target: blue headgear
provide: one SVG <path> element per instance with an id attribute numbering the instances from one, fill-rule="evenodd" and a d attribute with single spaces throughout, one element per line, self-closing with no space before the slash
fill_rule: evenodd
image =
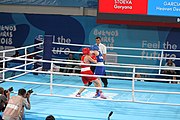
<path id="1" fill-rule="evenodd" d="M 90 48 L 90 50 L 97 50 L 98 52 L 99 48 L 97 45 L 92 45 Z"/>

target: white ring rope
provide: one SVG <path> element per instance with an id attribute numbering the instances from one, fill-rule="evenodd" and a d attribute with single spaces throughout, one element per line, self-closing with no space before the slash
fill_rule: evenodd
<path id="1" fill-rule="evenodd" d="M 38 73 L 49 74 L 53 73 L 51 74 L 62 75 L 68 75 L 70 74 L 68 73 L 57 72 L 47 71 L 43 71 L 29 70 L 16 69 L 12 68 L 6 68 L 6 70 L 12 70 L 22 72 L 29 72 Z M 108 76 L 94 75 L 94 77 L 111 78 L 109 79 L 123 79 L 132 80 L 133 78 L 132 77 L 128 77 L 116 76 Z M 180 80 L 175 80 L 167 79 L 169 80 L 165 79 L 153 78 L 139 78 L 137 79 L 141 79 L 149 81 L 175 81 L 179 82 Z M 88 75 L 78 74 L 72 73 L 69 75 L 75 76 L 85 76 L 92 77 L 92 75 Z"/>
<path id="2" fill-rule="evenodd" d="M 160 57 L 157 57 L 145 56 L 141 57 L 143 56 L 131 55 L 124 55 L 110 54 L 105 54 L 108 56 L 122 57 L 135 58 L 144 58 L 148 59 L 146 58 L 153 59 L 162 59 L 160 58 L 165 59 L 173 59 L 171 58 L 158 56 Z M 67 51 L 55 50 L 51 50 L 53 51 L 65 53 L 75 53 L 82 54 L 82 52 L 71 51 Z M 175 60 L 180 60 L 180 58 L 172 58 Z M 180 53 L 180 50 L 179 51 Z"/>
<path id="3" fill-rule="evenodd" d="M 126 50 L 136 50 L 143 51 L 141 50 L 146 51 L 157 51 L 162 52 L 160 51 L 171 52 L 180 52 L 180 50 L 173 50 L 159 49 L 154 49 L 140 48 L 132 48 L 118 47 L 108 47 L 106 48 L 113 49 Z"/>
<path id="4" fill-rule="evenodd" d="M 76 60 L 64 59 L 58 59 L 52 58 L 53 61 L 62 61 L 75 62 L 80 63 L 81 61 L 80 60 Z"/>
<path id="5" fill-rule="evenodd" d="M 129 50 L 139 50 L 143 51 L 141 50 L 150 51 L 163 51 L 176 52 L 180 52 L 180 50 L 172 50 L 158 49 L 153 49 L 139 48 L 132 48 L 118 47 L 106 47 L 109 48 L 113 49 L 111 48 L 116 49 Z M 53 44 L 64 45 L 68 46 L 66 45 L 71 46 L 77 46 L 86 47 L 90 47 L 91 45 L 77 44 L 71 44 L 63 43 L 53 42 Z"/>
<path id="6" fill-rule="evenodd" d="M 21 58 L 26 57 L 31 55 L 40 54 L 38 53 L 43 53 L 43 50 L 35 52 L 29 54 L 23 55 L 16 57 L 6 57 L 3 59 L 7 58 L 9 58 L 5 60 L 1 60 L 0 63 L 3 62 L 5 62 L 13 60 L 15 58 Z M 10 49 L 9 51 L 11 51 Z"/>
<path id="7" fill-rule="evenodd" d="M 44 94 L 34 93 L 34 95 L 50 96 L 54 96 L 66 98 L 71 98 L 82 99 L 97 100 L 109 101 L 118 102 L 131 102 L 145 104 L 155 104 L 175 106 L 180 106 L 180 104 L 170 103 L 154 102 L 148 102 L 133 100 L 134 99 L 128 100 L 120 100 L 106 99 L 102 99 L 86 98 L 81 97 L 83 98 L 81 98 L 69 96 L 66 96 L 54 94 Z M 75 87 L 81 88 L 82 86 L 64 85 L 66 84 L 55 84 L 35 82 L 30 82 L 24 81 L 25 84 L 33 84 L 46 85 L 50 86 L 49 85 L 57 86 L 66 87 L 64 86 L 69 87 L 73 87 L 77 88 Z M 142 92 L 146 93 L 147 92 L 151 93 L 164 94 L 180 94 L 180 92 L 170 92 L 156 91 L 140 90 L 133 90 L 136 92 Z M 21 81 L 15 80 L 4 80 L 7 81 L 12 82 L 21 83 Z M 126 89 L 113 89 L 115 90 L 119 90 L 129 92 L 132 90 Z M 112 90 L 112 88 L 100 88 L 103 89 Z M 88 88 L 92 88 L 94 89 L 97 87 L 87 87 Z M 84 85 L 83 88 L 87 88 L 85 86 Z"/>
<path id="8" fill-rule="evenodd" d="M 71 46 L 75 46 L 86 47 L 90 47 L 90 45 L 78 44 L 71 44 L 63 43 L 53 42 L 53 44 L 62 45 Z"/>
<path id="9" fill-rule="evenodd" d="M 140 66 L 148 67 L 152 66 L 150 67 L 160 67 L 156 65 L 157 66 L 153 65 L 149 65 L 137 64 L 129 64 L 125 63 L 127 64 L 123 63 L 118 63 L 106 62 L 105 66 L 106 65 L 110 65 L 121 66 L 137 66 L 142 67 Z M 66 63 L 66 61 L 70 62 L 74 62 L 79 63 L 82 61 L 78 60 L 74 60 L 64 59 L 60 59 L 52 58 L 53 61 L 62 61 L 60 62 L 65 61 Z M 164 67 L 166 66 L 161 66 Z"/>
<path id="10" fill-rule="evenodd" d="M 108 67 L 111 66 L 109 67 L 123 68 L 132 68 L 130 69 L 137 68 L 135 69 L 139 68 L 148 69 L 153 69 L 157 70 L 161 69 L 172 70 L 178 70 L 180 69 L 176 67 L 176 69 L 172 68 L 164 67 L 158 68 L 160 67 L 155 68 L 148 66 L 150 67 L 144 67 L 130 66 L 119 66 L 107 65 L 103 65 Z M 26 59 L 28 61 L 39 62 L 54 63 L 52 64 L 56 63 L 67 64 L 75 65 L 73 64 L 78 65 L 86 65 L 97 66 L 99 65 L 93 64 L 88 64 L 76 63 L 66 62 L 52 61 L 42 60 L 38 61 L 40 60 Z M 160 74 L 160 76 L 171 76 L 173 75 Z M 22 58 L 13 58 L 16 60 L 25 60 Z M 144 73 L 144 75 L 152 75 L 154 74 Z M 70 69 L 72 68 L 67 68 Z M 175 75 L 178 76 L 180 75 Z M 105 76 L 100 76 L 103 77 Z M 155 73 L 154 75 L 156 75 Z M 157 75 L 159 75 L 158 73 Z"/>
<path id="11" fill-rule="evenodd" d="M 14 79 L 15 78 L 20 77 L 26 74 L 31 73 L 29 70 L 29 72 L 27 71 L 24 73 L 23 73 L 16 75 L 12 77 L 9 77 L 8 80 Z M 41 67 L 39 67 L 33 70 L 39 70 L 43 68 Z"/>
<path id="12" fill-rule="evenodd" d="M 163 67 L 156 66 L 158 67 L 151 66 L 149 65 L 148 67 L 144 66 L 134 66 L 136 65 L 132 66 L 124 65 L 120 66 L 114 65 L 105 65 L 107 64 L 103 65 L 103 66 L 107 67 L 122 68 L 135 68 L 139 69 L 137 68 L 142 69 L 152 69 L 157 70 L 161 69 L 166 70 L 180 70 L 180 67 L 174 67 L 162 66 Z M 100 66 L 102 65 L 95 64 L 90 64 L 78 63 L 70 62 L 56 61 L 42 60 L 29 59 L 27 58 L 28 59 L 20 58 L 14 57 L 16 58 L 9 57 L 5 57 L 7 58 L 11 58 L 15 60 L 20 60 L 25 61 L 23 60 L 38 62 L 39 62 L 51 63 L 56 64 L 54 63 L 59 64 L 57 63 L 62 64 L 79 65 L 83 65 L 96 66 Z"/>
<path id="13" fill-rule="evenodd" d="M 71 85 L 65 84 L 58 84 L 52 83 L 54 84 L 39 82 L 35 82 L 23 81 L 23 82 L 19 80 L 13 80 L 7 79 L 3 81 L 14 82 L 20 83 L 31 84 L 45 85 L 49 86 L 50 85 L 62 87 L 66 87 L 79 88 L 85 88 L 96 89 L 109 90 L 118 91 L 131 92 L 132 90 L 130 89 L 126 89 L 112 88 L 106 88 L 92 87 L 88 86 L 90 87 L 84 86 Z M 165 94 L 180 94 L 180 92 L 175 92 L 161 91 L 157 91 L 143 90 L 134 90 L 136 92 L 142 92 L 147 93 L 145 92 L 150 93 Z"/>
<path id="14" fill-rule="evenodd" d="M 138 48 L 131 48 L 117 47 L 106 47 L 109 48 L 113 49 L 111 48 L 115 49 L 128 50 L 134 50 L 149 51 L 156 51 L 163 52 L 161 51 L 166 52 L 180 52 L 180 50 L 171 50 L 157 49 L 152 49 Z M 90 45 L 78 44 L 71 44 L 61 43 L 53 42 L 53 44 L 61 45 L 76 46 L 86 47 L 90 47 Z M 142 58 L 142 56 L 128 55 L 123 55 L 111 54 L 107 54 L 105 55 L 114 56 L 124 57 L 137 58 Z M 157 57 L 143 56 L 143 58 L 147 58 L 162 59 L 160 58 L 165 59 L 170 59 L 172 58 L 165 57 L 160 57 L 162 56 Z M 71 51 L 69 52 L 71 53 L 78 53 L 80 52 L 75 52 Z M 180 58 L 173 58 L 175 60 L 180 60 Z M 61 52 L 68 52 L 70 51 L 60 51 Z M 82 53 L 81 51 L 80 53 Z"/>
<path id="15" fill-rule="evenodd" d="M 172 76 L 179 77 L 180 77 L 180 75 L 174 75 L 168 74 L 170 75 L 166 74 L 162 74 L 156 73 L 158 74 L 152 73 L 148 73 L 136 72 L 136 74 L 147 75 L 154 76 L 158 75 L 159 76 L 164 76 L 168 77 L 169 76 L 174 77 Z M 116 71 L 108 70 L 107 71 L 106 69 L 106 73 L 112 73 L 125 74 L 130 74 L 130 75 L 134 73 L 132 72 Z M 55 66 L 55 68 L 62 69 L 75 70 L 81 70 L 81 68 L 73 67 L 74 68 L 69 67 L 65 67 Z M 139 78 L 142 79 L 144 78 Z M 161 69 L 163 69 L 162 67 Z M 166 67 L 165 69 L 167 69 Z"/>
<path id="16" fill-rule="evenodd" d="M 25 49 L 37 46 L 43 45 L 43 41 L 42 43 L 39 43 L 31 45 L 24 47 L 17 48 L 11 49 L 0 51 L 0 53 L 9 52 L 15 51 L 18 50 Z"/>
<path id="17" fill-rule="evenodd" d="M 92 75 L 87 75 L 71 73 L 72 74 L 67 73 L 55 72 L 53 72 L 52 65 L 56 63 L 76 65 L 83 65 L 80 63 L 65 62 L 57 61 L 39 60 L 24 58 L 17 57 L 15 58 L 7 57 L 3 57 L 13 60 L 27 61 L 31 61 L 31 62 L 24 65 L 18 66 L 11 68 L 5 68 L 2 70 L 13 70 L 15 71 L 26 72 L 22 74 L 29 73 L 37 73 L 48 74 L 52 76 L 53 74 L 60 75 L 82 76 L 88 76 L 92 77 L 92 76 Z M 166 69 L 179 70 L 179 68 L 177 67 L 173 68 L 165 67 L 155 67 L 151 66 L 147 67 L 146 66 L 124 65 L 104 65 L 105 67 L 124 68 L 128 68 L 133 69 L 134 72 L 132 72 L 132 77 L 113 76 L 103 76 L 93 75 L 94 76 L 97 77 L 102 77 L 114 79 L 123 79 L 132 80 L 132 88 L 134 88 L 134 81 L 136 78 L 134 78 L 134 74 L 136 74 L 135 68 L 136 69 Z M 111 100 L 107 99 L 105 100 L 118 102 L 120 101 L 141 103 L 148 103 L 146 102 L 142 101 L 138 101 L 134 99 L 134 92 L 145 92 L 161 94 L 180 94 L 180 92 L 176 92 L 158 91 L 143 90 L 127 89 L 109 88 L 101 88 L 99 89 L 112 90 L 119 90 L 128 92 L 132 92 L 132 99 L 130 100 Z M 51 83 L 33 82 L 23 81 L 15 80 L 11 80 L 14 79 L 16 77 L 22 76 L 20 75 L 17 76 L 14 76 L 10 78 L 6 79 L 2 79 L 2 81 L 13 82 L 23 83 L 28 84 L 38 84 L 42 85 L 67 87 L 82 88 L 87 88 L 98 89 L 95 87 L 76 86 L 74 85 L 56 84 L 53 83 L 53 79 Z M 39 69 L 29 70 L 17 69 L 17 68 L 28 65 L 31 63 L 35 63 L 36 62 L 41 62 L 50 63 L 51 65 L 51 70 L 49 71 L 42 71 L 38 68 Z M 169 80 L 150 78 L 137 78 L 138 79 L 142 79 L 151 81 L 151 80 L 155 81 L 159 80 L 166 81 L 180 81 L 180 80 L 173 80 L 167 79 Z M 148 102 L 149 105 L 150 104 L 156 104 L 171 105 L 180 106 L 180 104 L 170 103 L 152 102 Z M 77 98 L 75 97 L 71 97 L 60 95 L 53 94 L 53 96 L 59 96 L 69 98 Z M 38 95 L 43 95 L 52 96 L 52 94 L 40 94 Z M 85 65 L 97 66 L 98 65 L 88 64 L 82 64 Z M 94 98 L 80 98 L 83 99 L 90 99 L 94 100 Z M 6 51 L 1 51 L 4 53 L 12 50 L 8 50 Z M 24 47 L 24 49 L 27 49 L 29 47 Z M 79 46 L 79 44 L 76 44 L 76 46 Z M 81 45 L 81 47 L 83 46 L 87 46 L 85 45 Z M 73 45 L 75 44 L 71 44 L 69 45 Z M 22 48 L 18 48 L 18 50 L 20 49 Z M 66 45 L 68 44 L 63 44 Z M 144 50 L 146 49 L 141 49 Z M 162 50 L 165 51 L 167 50 Z M 26 54 L 25 57 L 27 56 Z M 155 75 L 157 74 L 152 74 Z M 58 44 L 60 44 L 59 42 Z M 15 48 L 14 50 L 16 50 Z M 137 50 L 136 48 L 135 50 Z M 169 49 L 168 51 L 170 51 Z M 5 62 L 4 60 L 3 62 Z M 140 73 L 139 71 L 138 73 Z M 146 74 L 145 72 L 144 74 Z M 78 97 L 77 99 L 79 99 Z M 102 98 L 101 100 L 103 100 Z M 41 44 L 42 46 L 42 43 Z M 154 52 L 154 49 L 153 50 Z M 174 50 L 173 51 L 174 53 Z"/>
<path id="18" fill-rule="evenodd" d="M 70 51 L 65 51 L 57 50 L 53 50 L 51 51 L 56 52 L 69 53 L 73 53 L 82 54 L 82 52 Z"/>
<path id="19" fill-rule="evenodd" d="M 6 70 L 11 70 L 21 72 L 27 72 L 36 73 L 49 74 L 64 75 L 79 76 L 95 77 L 101 77 L 115 79 L 127 79 L 132 80 L 132 77 L 127 77 L 113 76 L 107 76 L 95 75 L 91 76 L 93 75 L 79 74 L 73 73 L 69 74 L 69 73 L 58 72 L 44 71 L 29 70 L 16 69 L 12 68 L 6 68 Z"/>
<path id="20" fill-rule="evenodd" d="M 116 65 L 122 66 L 120 65 L 125 66 L 130 66 L 134 67 L 134 66 L 138 67 L 142 68 L 140 67 L 145 67 L 150 69 L 153 68 L 157 68 L 159 71 L 159 69 L 162 70 L 170 70 L 168 69 L 176 70 L 180 70 L 180 68 L 176 67 L 177 68 L 170 68 L 166 66 L 158 67 L 160 66 L 148 65 L 140 65 L 136 64 L 138 65 L 128 64 L 119 64 L 117 63 L 113 65 L 117 66 Z M 144 73 L 136 72 L 136 74 L 147 75 L 151 75 L 156 76 L 154 75 L 163 76 L 171 76 L 180 77 L 180 75 L 172 75 L 162 74 L 156 73 L 158 74 L 150 73 Z M 129 72 L 119 71 L 106 70 L 107 73 L 114 73 L 123 74 L 121 73 L 126 74 L 133 74 L 133 72 Z M 63 61 L 74 62 L 78 63 L 79 62 L 80 64 L 80 60 L 74 60 L 60 59 L 53 59 L 51 60 L 58 61 Z M 80 70 L 80 68 L 74 68 L 62 67 L 56 66 L 57 68 L 62 69 L 69 69 L 76 70 Z M 105 66 L 109 64 L 107 62 Z M 114 64 L 110 64 L 108 65 L 112 65 Z"/>
<path id="21" fill-rule="evenodd" d="M 133 68 L 135 65 L 136 68 L 151 69 L 155 69 L 160 70 L 158 69 L 165 70 L 180 70 L 180 67 L 175 67 L 161 66 L 161 67 L 153 65 L 141 65 L 135 64 L 137 65 L 133 64 L 117 64 L 119 63 L 113 64 L 109 64 L 107 63 L 103 66 L 109 67 L 113 67 L 118 66 L 123 67 L 127 66 L 129 68 Z M 74 63 L 79 63 L 82 61 L 78 60 L 74 60 L 62 59 L 51 59 L 54 61 L 60 61 L 62 65 L 62 62 L 66 64 L 66 61 L 69 62 L 67 64 L 72 63 L 70 62 Z M 94 66 L 91 64 L 86 64 L 89 65 Z M 74 68 L 70 68 L 68 69 L 72 69 Z M 66 67 L 61 67 L 64 68 Z M 78 64 L 74 64 L 76 65 Z M 129 73 L 128 71 L 127 73 Z"/>

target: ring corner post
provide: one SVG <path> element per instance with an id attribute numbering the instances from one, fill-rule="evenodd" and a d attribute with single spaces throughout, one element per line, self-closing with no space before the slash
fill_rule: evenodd
<path id="1" fill-rule="evenodd" d="M 44 38 L 44 43 L 43 47 L 44 45 L 43 52 L 43 60 L 47 60 L 51 61 L 52 57 L 52 49 L 53 35 L 45 35 Z M 43 62 L 43 70 L 47 71 L 51 69 L 51 64 L 49 63 Z"/>

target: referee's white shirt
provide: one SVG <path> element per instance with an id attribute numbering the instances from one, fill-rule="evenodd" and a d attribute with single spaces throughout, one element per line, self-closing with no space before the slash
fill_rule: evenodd
<path id="1" fill-rule="evenodd" d="M 107 50 L 105 45 L 101 43 L 97 46 L 99 46 L 99 49 L 102 55 L 107 54 Z M 97 45 L 97 44 L 96 43 L 96 45 Z"/>

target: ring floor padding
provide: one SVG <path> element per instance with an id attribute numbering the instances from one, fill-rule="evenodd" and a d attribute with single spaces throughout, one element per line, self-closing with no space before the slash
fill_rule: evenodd
<path id="1" fill-rule="evenodd" d="M 112 110 L 113 112 L 110 120 L 180 120 L 180 106 L 159 105 L 145 104 L 126 102 L 117 102 L 96 100 L 80 99 L 75 99 L 56 97 L 42 96 L 32 95 L 30 99 L 32 107 L 31 110 L 26 110 L 25 114 L 26 120 L 45 120 L 45 117 L 51 114 L 55 116 L 56 120 L 108 120 L 108 115 Z M 180 104 L 180 95 L 169 94 L 165 94 L 145 93 L 139 92 L 135 94 L 135 100 L 147 102 L 159 102 Z M 180 92 L 180 84 L 173 84 L 158 82 L 145 82 L 135 81 L 135 90 L 146 90 L 163 91 Z M 33 89 L 34 93 L 39 93 L 50 94 L 50 87 L 45 85 L 26 84 L 20 83 L 6 82 L 0 83 L 0 85 L 6 89 L 12 86 L 14 87 L 14 91 L 18 91 L 18 89 L 22 88 L 29 89 Z M 67 76 L 53 75 L 53 82 L 59 84 L 78 85 L 82 85 L 81 77 L 75 76 Z M 132 94 L 131 92 L 118 91 L 108 90 L 103 90 L 104 94 L 108 99 L 117 100 L 131 100 Z M 50 80 L 50 75 L 42 74 L 36 75 L 28 74 L 15 79 L 16 80 L 48 83 Z M 132 89 L 132 81 L 126 80 L 108 79 L 109 83 L 108 88 Z M 57 86 L 53 87 L 53 94 L 70 96 L 74 97 L 78 90 L 78 88 L 64 87 L 58 87 Z M 86 89 L 82 95 L 82 97 L 87 98 L 92 98 L 95 93 L 95 89 Z M 95 99 L 100 99 L 99 97 Z"/>

